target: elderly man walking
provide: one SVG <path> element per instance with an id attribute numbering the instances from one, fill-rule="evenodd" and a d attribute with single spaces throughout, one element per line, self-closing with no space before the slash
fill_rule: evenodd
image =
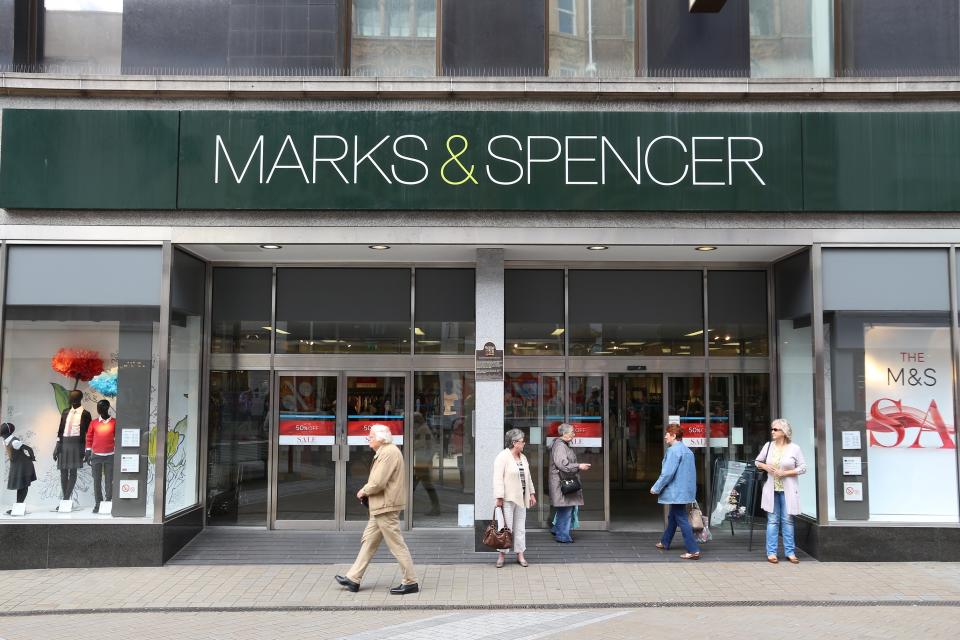
<path id="1" fill-rule="evenodd" d="M 371 425 L 368 437 L 369 445 L 375 453 L 367 483 L 358 491 L 357 498 L 368 503 L 370 518 L 363 534 L 361 549 L 353 565 L 345 576 L 337 575 L 334 580 L 352 592 L 357 592 L 368 565 L 379 547 L 381 540 L 386 540 L 389 549 L 399 563 L 403 574 L 402 584 L 390 589 L 390 594 L 399 595 L 419 592 L 419 586 L 414 572 L 412 558 L 400 532 L 399 521 L 399 512 L 405 508 L 405 476 L 403 458 L 399 448 L 392 443 L 390 428 L 382 424 Z"/>

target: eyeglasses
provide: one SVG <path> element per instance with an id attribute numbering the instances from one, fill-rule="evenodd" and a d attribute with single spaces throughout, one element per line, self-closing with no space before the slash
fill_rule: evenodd
<path id="1" fill-rule="evenodd" d="M 525 441 L 525 439 L 517 439 L 519 440 L 515 440 L 511 441 L 515 444 L 518 443 L 524 443 Z"/>
<path id="2" fill-rule="evenodd" d="M 773 427 L 775 428 L 771 428 L 772 431 L 775 431 L 782 432 L 782 429 Z"/>

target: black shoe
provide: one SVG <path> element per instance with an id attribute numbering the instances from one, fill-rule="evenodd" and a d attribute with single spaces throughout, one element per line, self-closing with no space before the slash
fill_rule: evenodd
<path id="1" fill-rule="evenodd" d="M 92 511 L 94 513 L 99 513 L 100 503 L 96 503 L 96 504 Z"/>
<path id="2" fill-rule="evenodd" d="M 354 593 L 359 591 L 360 585 L 357 583 L 345 577 L 340 575 L 336 575 L 335 580 L 341 585 L 347 588 L 347 590 Z"/>
<path id="3" fill-rule="evenodd" d="M 414 583 L 410 584 L 401 584 L 397 586 L 390 589 L 390 594 L 397 595 L 404 595 L 419 592 L 419 588 L 418 583 Z"/>

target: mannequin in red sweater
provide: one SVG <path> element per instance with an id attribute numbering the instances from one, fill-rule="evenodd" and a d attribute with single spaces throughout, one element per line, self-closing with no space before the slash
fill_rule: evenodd
<path id="1" fill-rule="evenodd" d="M 115 433 L 116 419 L 109 416 L 110 402 L 106 400 L 102 400 L 97 403 L 98 418 L 90 423 L 86 437 L 86 444 L 85 461 L 91 465 L 93 477 L 94 489 L 96 504 L 92 512 L 98 513 L 105 492 L 106 501 L 112 501 L 114 465 Z"/>

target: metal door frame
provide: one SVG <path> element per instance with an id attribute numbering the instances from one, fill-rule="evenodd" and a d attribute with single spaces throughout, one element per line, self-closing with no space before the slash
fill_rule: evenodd
<path id="1" fill-rule="evenodd" d="M 269 515 L 268 530 L 283 530 L 354 531 L 363 529 L 367 524 L 364 520 L 346 521 L 346 480 L 350 446 L 347 441 L 347 378 L 352 377 L 382 377 L 400 378 L 404 379 L 404 443 L 409 441 L 410 420 L 412 401 L 410 372 L 318 369 L 302 370 L 276 369 L 273 373 L 271 388 L 275 401 L 271 411 L 270 440 L 268 466 L 269 471 L 268 484 Z M 337 402 L 335 440 L 330 452 L 335 463 L 334 516 L 332 520 L 285 520 L 277 518 L 279 453 L 279 421 L 280 413 L 279 390 L 280 379 L 285 376 L 335 377 L 337 386 L 336 397 Z M 407 464 L 404 472 L 407 476 L 408 504 L 412 504 L 411 465 Z M 409 518 L 403 518 L 400 524 L 405 529 L 409 529 Z"/>

